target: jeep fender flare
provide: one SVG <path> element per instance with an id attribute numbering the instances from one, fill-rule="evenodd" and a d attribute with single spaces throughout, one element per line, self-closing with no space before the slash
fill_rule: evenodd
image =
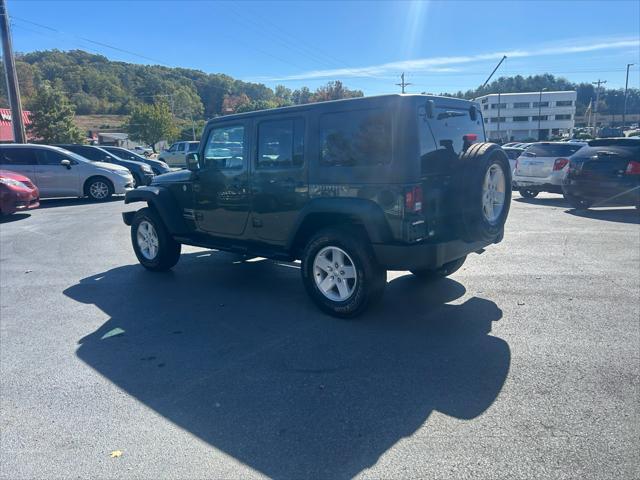
<path id="1" fill-rule="evenodd" d="M 144 186 L 126 192 L 124 203 L 127 204 L 137 202 L 145 202 L 158 213 L 169 232 L 173 235 L 185 234 L 189 231 L 182 212 L 178 206 L 175 199 L 169 190 L 163 187 L 151 186 Z"/>
<path id="2" fill-rule="evenodd" d="M 296 244 L 307 234 L 307 229 L 314 231 L 329 225 L 341 223 L 342 219 L 350 219 L 355 220 L 364 227 L 371 243 L 384 243 L 392 240 L 392 233 L 384 212 L 380 206 L 371 200 L 359 198 L 344 198 L 328 197 L 326 198 L 318 198 L 310 200 L 300 212 L 288 238 L 286 248 L 290 251 L 296 248 Z"/>

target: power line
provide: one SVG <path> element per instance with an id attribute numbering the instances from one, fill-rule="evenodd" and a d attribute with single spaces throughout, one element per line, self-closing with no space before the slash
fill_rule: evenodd
<path id="1" fill-rule="evenodd" d="M 124 53 L 150 61 L 159 63 L 165 66 L 170 66 L 170 65 L 160 60 L 150 57 L 125 49 L 103 42 L 91 39 L 77 35 L 68 33 L 53 27 L 15 16 L 10 16 L 11 19 L 29 24 L 51 31 L 64 36 L 71 36 L 86 42 L 114 50 L 119 52 Z"/>

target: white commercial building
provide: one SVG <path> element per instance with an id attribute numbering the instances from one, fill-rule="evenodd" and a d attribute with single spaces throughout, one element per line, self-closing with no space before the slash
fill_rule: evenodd
<path id="1" fill-rule="evenodd" d="M 493 140 L 501 140 L 505 142 L 530 139 L 538 140 L 545 140 L 555 136 L 562 136 L 571 135 L 574 127 L 577 93 L 573 91 L 543 91 L 541 92 L 511 93 L 490 94 L 480 97 L 474 100 L 480 104 L 485 123 L 485 130 L 487 138 Z"/>

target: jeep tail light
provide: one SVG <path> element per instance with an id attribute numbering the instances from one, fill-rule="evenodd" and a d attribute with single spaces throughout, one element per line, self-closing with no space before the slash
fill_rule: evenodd
<path id="1" fill-rule="evenodd" d="M 553 170 L 554 171 L 559 171 L 563 169 L 569 162 L 570 161 L 566 158 L 557 158 L 554 163 Z"/>
<path id="2" fill-rule="evenodd" d="M 626 169 L 625 174 L 630 175 L 640 175 L 640 162 L 638 161 L 629 161 L 629 162 Z"/>
<path id="3" fill-rule="evenodd" d="M 422 212 L 423 192 L 421 186 L 414 186 L 408 190 L 405 194 L 405 211 L 411 213 L 418 213 Z"/>
<path id="4" fill-rule="evenodd" d="M 466 134 L 464 135 L 463 136 L 463 151 L 466 151 L 473 143 L 477 141 L 479 135 L 475 134 Z"/>

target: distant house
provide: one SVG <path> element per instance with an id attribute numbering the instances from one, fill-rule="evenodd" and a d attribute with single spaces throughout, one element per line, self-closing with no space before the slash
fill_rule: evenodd
<path id="1" fill-rule="evenodd" d="M 128 148 L 134 145 L 129 141 L 129 137 L 127 133 L 103 132 L 98 132 L 98 145 L 115 146 Z"/>
<path id="2" fill-rule="evenodd" d="M 0 143 L 6 143 L 14 141 L 12 120 L 12 113 L 10 109 L 0 108 Z M 31 112 L 27 111 L 23 111 L 22 114 L 25 127 L 31 124 Z M 27 131 L 27 138 L 30 139 L 32 138 Z"/>

